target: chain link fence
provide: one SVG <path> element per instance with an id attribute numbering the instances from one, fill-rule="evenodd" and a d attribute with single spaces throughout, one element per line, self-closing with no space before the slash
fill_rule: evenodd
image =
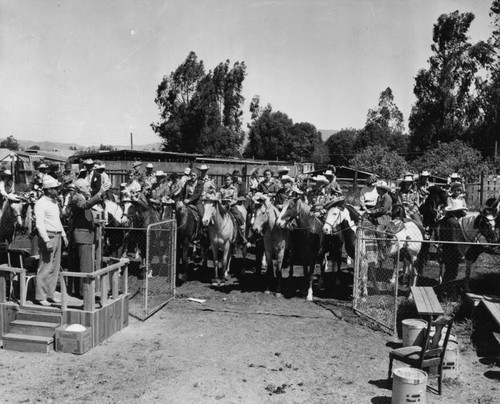
<path id="1" fill-rule="evenodd" d="M 141 320 L 145 320 L 162 308 L 175 297 L 176 259 L 176 241 L 177 229 L 175 220 L 168 220 L 150 225 L 146 228 L 105 227 L 103 237 L 103 255 L 119 257 L 124 256 L 130 259 L 128 286 L 130 296 L 129 309 L 129 314 Z"/>
<path id="2" fill-rule="evenodd" d="M 356 234 L 356 243 L 354 269 L 353 298 L 353 307 L 356 312 L 373 320 L 391 333 L 396 332 L 396 320 L 398 300 L 398 282 L 400 250 L 398 241 L 388 244 L 388 233 L 379 231 L 370 226 L 357 227 Z"/>

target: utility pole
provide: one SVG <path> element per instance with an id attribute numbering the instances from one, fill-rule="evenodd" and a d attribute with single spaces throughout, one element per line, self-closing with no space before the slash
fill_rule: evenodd
<path id="1" fill-rule="evenodd" d="M 131 131 L 130 136 L 130 142 L 131 150 L 133 150 L 133 134 Z"/>

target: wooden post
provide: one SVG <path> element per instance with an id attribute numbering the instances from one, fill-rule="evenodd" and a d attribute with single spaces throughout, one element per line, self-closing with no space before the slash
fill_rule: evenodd
<path id="1" fill-rule="evenodd" d="M 61 302 L 61 309 L 64 313 L 67 309 L 67 295 L 66 284 L 66 280 L 63 274 L 61 272 L 60 274 Z"/>
<path id="2" fill-rule="evenodd" d="M 118 298 L 119 294 L 119 279 L 120 269 L 116 269 L 118 270 L 113 271 L 112 276 L 112 296 L 113 300 L 116 300 Z"/>
<path id="3" fill-rule="evenodd" d="M 95 278 L 84 278 L 83 283 L 84 311 L 95 311 Z M 92 257 L 95 257 L 95 245 L 92 245 Z M 92 274 L 95 270 L 95 260 L 93 260 L 92 265 Z"/>
<path id="4" fill-rule="evenodd" d="M 355 169 L 354 177 L 353 192 L 356 192 L 357 191 L 358 181 L 358 171 L 359 170 Z"/>
<path id="5" fill-rule="evenodd" d="M 6 295 L 5 291 L 6 291 L 5 272 L 0 271 L 0 303 L 6 303 Z"/>
<path id="6" fill-rule="evenodd" d="M 19 273 L 20 283 L 20 302 L 21 306 L 25 306 L 26 304 L 26 270 L 24 269 Z"/>
<path id="7" fill-rule="evenodd" d="M 479 195 L 480 202 L 480 206 L 484 205 L 483 204 L 483 200 L 484 186 L 484 173 L 485 172 L 481 171 L 480 180 L 480 197 Z"/>

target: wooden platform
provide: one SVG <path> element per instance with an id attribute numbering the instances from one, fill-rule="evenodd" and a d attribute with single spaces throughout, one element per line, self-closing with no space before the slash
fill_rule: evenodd
<path id="1" fill-rule="evenodd" d="M 466 296 L 470 302 L 471 301 L 474 305 L 474 307 L 477 307 L 480 302 L 484 300 L 485 301 L 500 303 L 500 296 L 496 295 L 479 294 L 471 293 L 466 293 Z"/>
<path id="2" fill-rule="evenodd" d="M 411 287 L 411 292 L 413 296 L 416 306 L 419 315 L 424 316 L 435 316 L 440 315 L 445 313 L 432 287 Z"/>

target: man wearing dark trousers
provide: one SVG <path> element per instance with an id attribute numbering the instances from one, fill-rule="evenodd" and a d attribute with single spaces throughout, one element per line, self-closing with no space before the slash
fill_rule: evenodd
<path id="1" fill-rule="evenodd" d="M 39 237 L 39 253 L 40 257 L 36 280 L 36 294 L 35 299 L 37 303 L 43 306 L 49 306 L 53 303 L 59 303 L 62 301 L 54 296 L 60 271 L 62 243 L 67 246 L 68 240 L 60 219 L 60 209 L 57 201 L 59 189 L 61 183 L 52 177 L 47 175 L 43 178 L 42 187 L 44 195 L 35 203 L 34 211 L 36 219 L 36 226 Z"/>
<path id="2" fill-rule="evenodd" d="M 70 251 L 70 256 L 75 272 L 92 272 L 94 268 L 94 263 L 95 259 L 93 247 L 96 241 L 95 236 L 96 223 L 91 208 L 102 200 L 102 197 L 109 188 L 111 183 L 102 184 L 99 190 L 95 195 L 91 196 L 91 187 L 89 183 L 86 179 L 78 179 L 75 183 L 75 193 L 69 205 L 72 213 L 72 225 L 70 231 L 72 243 Z M 75 288 L 74 293 L 81 296 L 79 279 L 77 277 L 74 284 Z"/>

